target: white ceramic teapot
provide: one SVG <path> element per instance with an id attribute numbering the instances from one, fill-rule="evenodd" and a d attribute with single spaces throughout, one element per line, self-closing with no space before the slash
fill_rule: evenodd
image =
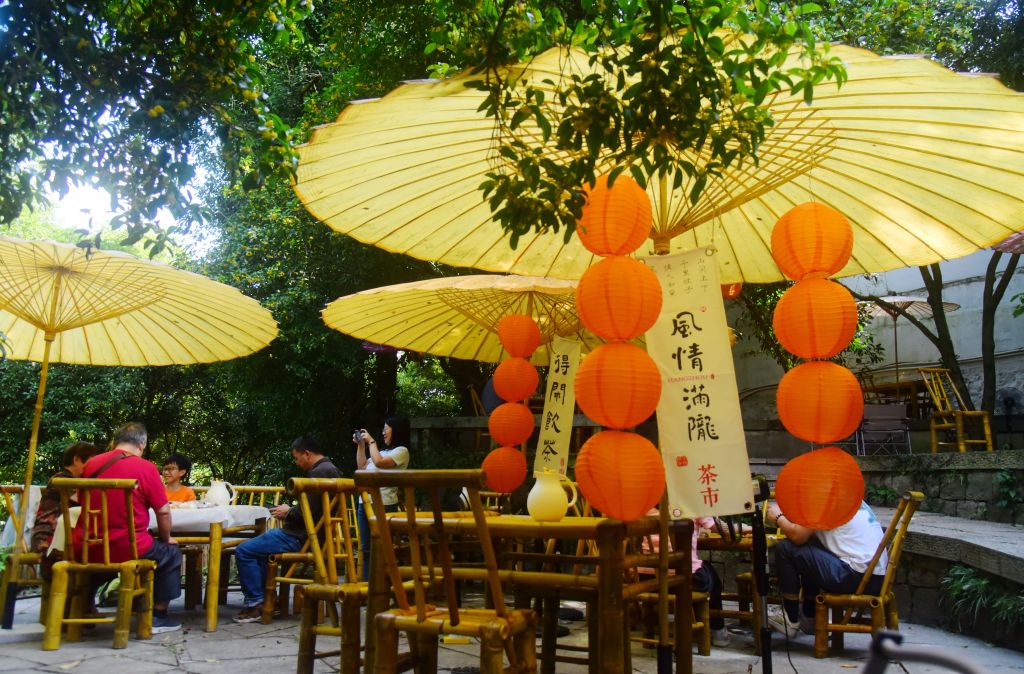
<path id="1" fill-rule="evenodd" d="M 564 476 L 545 468 L 544 471 L 535 473 L 536 482 L 529 494 L 527 500 L 527 509 L 532 518 L 538 521 L 559 521 L 565 516 L 567 509 L 576 502 L 577 496 L 575 485 Z M 568 497 L 562 483 L 563 479 L 572 492 L 571 501 Z"/>
<path id="2" fill-rule="evenodd" d="M 231 504 L 235 496 L 235 488 L 231 484 L 221 480 L 212 480 L 209 488 L 205 496 L 205 501 L 216 506 L 226 506 Z"/>

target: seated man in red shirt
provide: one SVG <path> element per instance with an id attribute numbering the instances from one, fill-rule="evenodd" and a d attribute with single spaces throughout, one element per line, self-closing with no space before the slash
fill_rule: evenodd
<path id="1" fill-rule="evenodd" d="M 144 424 L 133 422 L 121 427 L 115 434 L 112 450 L 92 457 L 86 464 L 82 473 L 82 478 L 125 479 L 137 479 L 137 486 L 133 493 L 133 515 L 138 557 L 156 561 L 157 565 L 154 576 L 153 609 L 153 634 L 181 629 L 181 622 L 168 617 L 167 610 L 169 602 L 180 595 L 181 575 L 181 554 L 176 541 L 170 536 L 171 524 L 170 510 L 163 482 L 159 471 L 154 464 L 142 458 L 147 442 L 147 432 Z M 108 498 L 108 520 L 112 561 L 123 561 L 131 559 L 130 541 L 123 498 Z M 155 540 L 148 530 L 150 507 L 156 514 L 159 541 Z M 82 531 L 77 528 L 74 533 L 75 546 L 81 546 Z M 102 550 L 90 550 L 90 556 L 102 557 Z"/>

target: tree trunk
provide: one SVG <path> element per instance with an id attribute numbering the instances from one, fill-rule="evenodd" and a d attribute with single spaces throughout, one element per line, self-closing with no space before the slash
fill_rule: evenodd
<path id="1" fill-rule="evenodd" d="M 987 267 L 984 282 L 982 322 L 982 360 L 983 380 L 981 409 L 994 413 L 995 407 L 996 376 L 994 331 L 996 310 L 1004 295 L 1019 262 L 1020 254 L 1011 255 L 1004 270 L 998 273 L 998 264 L 1003 254 L 999 252 L 994 252 Z"/>
<path id="2" fill-rule="evenodd" d="M 942 367 L 949 369 L 954 384 L 961 394 L 966 408 L 970 410 L 975 409 L 972 399 L 960 366 L 943 307 L 943 284 L 941 270 L 938 262 L 927 266 L 918 267 L 926 288 L 928 301 L 932 309 L 935 328 L 935 335 L 927 335 L 939 351 Z"/>

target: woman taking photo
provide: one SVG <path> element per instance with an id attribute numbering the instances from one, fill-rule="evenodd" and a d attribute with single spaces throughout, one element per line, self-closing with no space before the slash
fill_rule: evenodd
<path id="1" fill-rule="evenodd" d="M 356 457 L 357 469 L 362 470 L 406 469 L 409 463 L 409 448 L 411 436 L 409 419 L 403 415 L 397 415 L 386 418 L 382 435 L 383 447 L 378 447 L 377 442 L 365 429 L 357 429 L 353 435 L 353 441 L 356 446 Z M 370 531 L 366 511 L 370 504 L 364 504 L 361 497 L 357 509 L 357 517 L 362 565 L 361 571 L 363 581 L 368 581 L 370 557 Z M 386 511 L 398 511 L 398 487 L 390 487 L 381 489 Z"/>

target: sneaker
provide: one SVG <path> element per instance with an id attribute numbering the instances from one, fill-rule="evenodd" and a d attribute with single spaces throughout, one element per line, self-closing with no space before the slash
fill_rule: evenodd
<path id="1" fill-rule="evenodd" d="M 716 630 L 712 630 L 711 637 L 712 645 L 716 647 L 724 647 L 729 645 L 730 641 L 730 634 L 725 627 Z"/>
<path id="2" fill-rule="evenodd" d="M 155 634 L 177 631 L 182 629 L 182 623 L 167 616 L 158 616 L 154 615 L 152 622 L 152 633 Z"/>
<path id="3" fill-rule="evenodd" d="M 233 621 L 240 624 L 253 623 L 262 621 L 263 611 L 262 605 L 255 605 L 257 606 L 246 607 L 233 617 Z"/>
<path id="4" fill-rule="evenodd" d="M 799 621 L 800 630 L 804 633 L 810 635 L 814 635 L 816 630 L 815 625 L 815 618 L 812 616 L 801 615 Z"/>
<path id="5" fill-rule="evenodd" d="M 768 619 L 769 626 L 774 630 L 784 634 L 788 639 L 792 639 L 796 637 L 800 630 L 800 625 L 799 621 L 791 621 L 783 609 L 780 606 L 770 613 Z"/>

